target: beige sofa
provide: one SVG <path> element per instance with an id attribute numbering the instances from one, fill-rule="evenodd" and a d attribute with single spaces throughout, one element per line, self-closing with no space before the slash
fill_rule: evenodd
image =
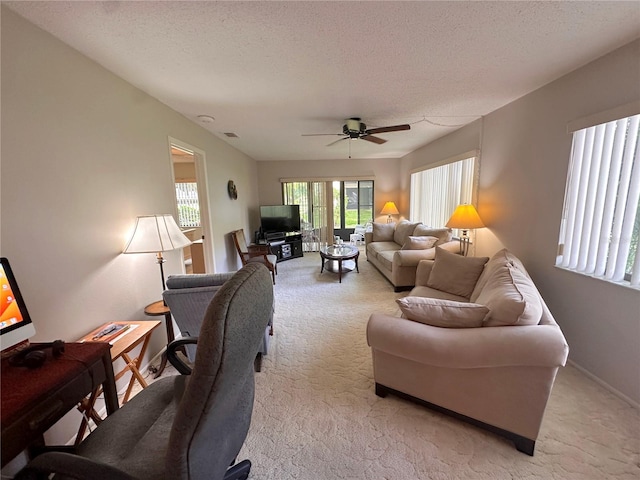
<path id="1" fill-rule="evenodd" d="M 367 328 L 367 339 L 372 351 L 376 395 L 383 397 L 390 393 L 406 397 L 499 434 L 513 441 L 518 450 L 533 455 L 544 412 L 559 367 L 565 365 L 569 349 L 563 334 L 520 261 L 508 251 L 502 250 L 489 260 L 464 257 L 438 250 L 435 261 L 421 261 L 417 271 L 416 286 L 407 297 L 398 300 L 403 317 L 375 313 L 370 316 Z"/>
<path id="2" fill-rule="evenodd" d="M 451 229 L 445 228 L 432 228 L 419 223 L 414 223 L 404 220 L 397 223 L 374 223 L 372 231 L 365 233 L 365 249 L 367 260 L 377 268 L 393 285 L 395 291 L 410 290 L 415 284 L 416 271 L 419 261 L 434 259 L 436 246 L 455 252 L 459 251 L 459 242 L 452 239 Z"/>

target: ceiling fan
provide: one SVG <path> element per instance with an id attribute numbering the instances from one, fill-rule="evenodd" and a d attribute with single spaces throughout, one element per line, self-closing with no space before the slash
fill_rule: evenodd
<path id="1" fill-rule="evenodd" d="M 410 125 L 406 124 L 368 129 L 364 123 L 362 123 L 360 118 L 355 117 L 347 119 L 345 124 L 343 126 L 342 133 L 330 134 L 302 134 L 302 136 L 324 136 L 328 135 L 333 136 L 340 136 L 343 137 L 327 145 L 330 146 L 343 140 L 348 139 L 362 139 L 373 143 L 380 144 L 386 143 L 387 140 L 374 136 L 375 134 L 392 132 L 406 130 L 410 130 Z"/>

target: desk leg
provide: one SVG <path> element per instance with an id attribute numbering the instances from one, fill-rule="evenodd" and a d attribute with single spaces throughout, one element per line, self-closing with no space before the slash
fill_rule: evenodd
<path id="1" fill-rule="evenodd" d="M 102 389 L 104 393 L 104 397 L 107 413 L 109 415 L 115 412 L 119 407 L 119 402 L 117 392 L 112 359 L 109 351 L 102 357 L 102 359 L 106 374 L 106 378 L 102 385 Z"/>
<path id="2" fill-rule="evenodd" d="M 167 335 L 167 345 L 172 342 L 175 338 L 172 319 L 170 312 L 165 315 L 165 323 Z M 165 350 L 162 355 L 161 359 L 161 363 L 153 379 L 160 377 L 166 367 L 167 361 L 167 355 Z"/>

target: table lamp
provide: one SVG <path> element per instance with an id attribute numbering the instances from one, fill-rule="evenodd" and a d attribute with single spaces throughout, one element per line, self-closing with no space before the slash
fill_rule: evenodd
<path id="1" fill-rule="evenodd" d="M 182 232 L 176 223 L 172 215 L 166 214 L 156 214 L 154 215 L 148 215 L 138 216 L 136 220 L 136 224 L 131 238 L 122 253 L 156 253 L 157 262 L 160 268 L 163 292 L 166 288 L 163 269 L 164 259 L 161 252 L 173 250 L 187 246 L 192 243 Z"/>
<path id="2" fill-rule="evenodd" d="M 384 215 L 388 215 L 387 222 L 388 223 L 392 223 L 392 220 L 391 215 L 395 215 L 399 214 L 399 212 L 394 202 L 390 201 L 386 202 L 383 208 L 380 213 L 380 214 Z"/>
<path id="3" fill-rule="evenodd" d="M 470 238 L 467 231 L 471 229 L 481 228 L 485 226 L 479 216 L 474 206 L 470 204 L 461 204 L 456 209 L 446 224 L 446 227 L 459 229 L 461 230 L 460 241 L 460 254 L 464 256 L 468 255 L 470 243 Z"/>

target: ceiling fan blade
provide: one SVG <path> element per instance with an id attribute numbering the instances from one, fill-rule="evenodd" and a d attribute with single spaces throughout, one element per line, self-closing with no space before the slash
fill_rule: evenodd
<path id="1" fill-rule="evenodd" d="M 408 130 L 411 128 L 409 124 L 402 124 L 404 125 L 399 125 L 383 127 L 366 130 L 367 135 L 368 134 L 375 134 L 391 132 L 397 131 Z"/>
<path id="2" fill-rule="evenodd" d="M 370 135 L 364 135 L 360 137 L 360 138 L 367 141 L 378 144 L 382 144 L 387 142 L 387 140 L 377 137 Z"/>
<path id="3" fill-rule="evenodd" d="M 348 138 L 350 137 L 345 137 L 343 138 L 342 138 L 330 143 L 331 144 L 329 144 L 325 146 L 329 147 L 342 141 L 347 139 Z"/>

